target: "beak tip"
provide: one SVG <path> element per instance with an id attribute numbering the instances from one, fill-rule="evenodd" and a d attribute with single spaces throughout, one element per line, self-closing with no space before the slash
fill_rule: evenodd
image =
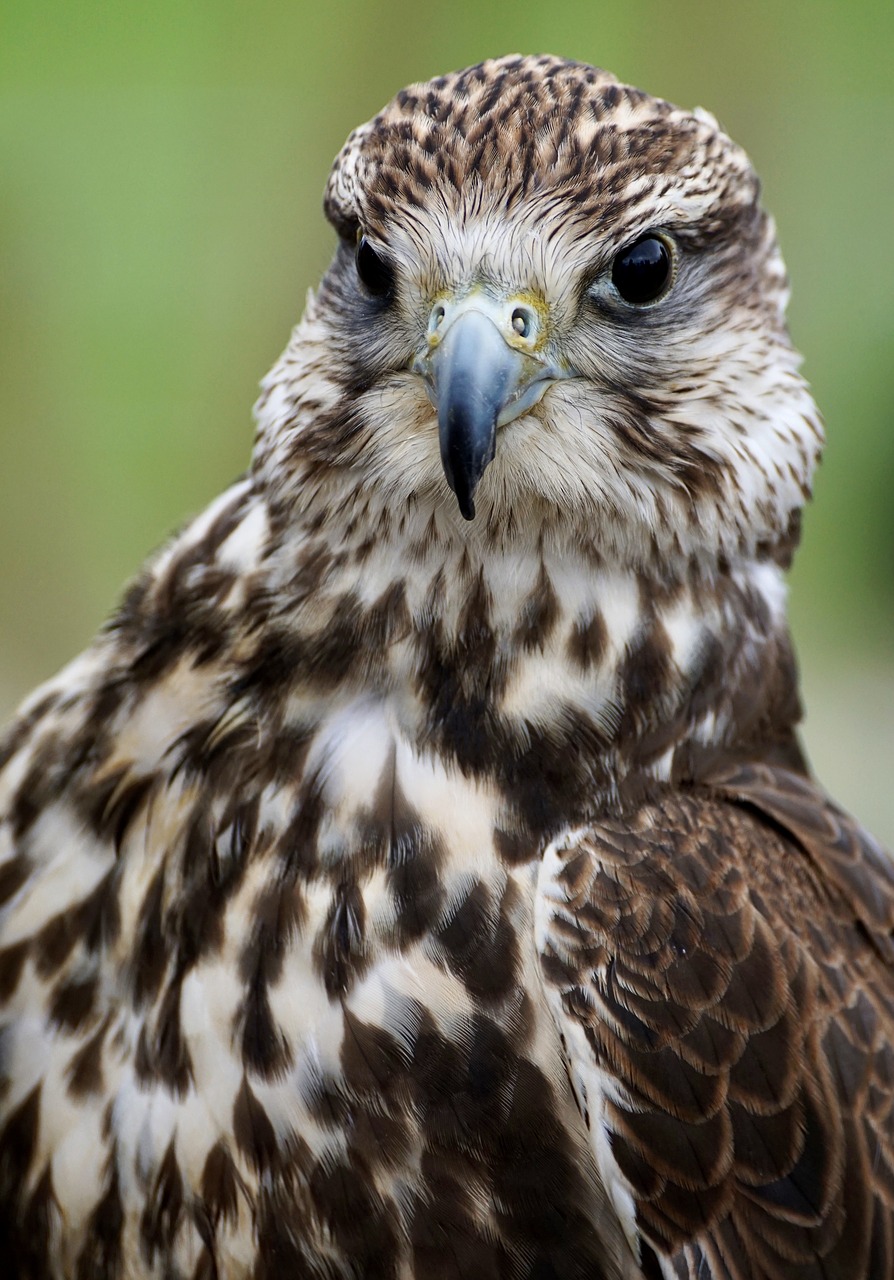
<path id="1" fill-rule="evenodd" d="M 476 512 L 474 501 L 474 493 L 477 483 L 470 484 L 466 482 L 467 478 L 462 476 L 458 477 L 454 475 L 452 469 L 445 466 L 445 474 L 449 485 L 455 496 L 459 510 L 464 519 L 468 521 L 474 520 Z"/>

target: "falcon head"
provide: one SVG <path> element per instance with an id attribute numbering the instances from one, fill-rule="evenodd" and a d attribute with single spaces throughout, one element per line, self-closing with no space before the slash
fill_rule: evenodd
<path id="1" fill-rule="evenodd" d="M 747 158 L 703 111 L 688 113 L 585 65 L 546 57 L 508 57 L 408 88 L 350 137 L 335 163 L 325 194 L 325 212 L 340 236 L 334 262 L 259 401 L 260 433 L 256 461 L 271 487 L 304 504 L 350 491 L 377 510 L 419 511 L 456 537 L 555 536 L 633 566 L 673 557 L 698 560 L 789 553 L 822 443 L 819 420 L 784 327 L 787 282 L 771 220 L 759 206 L 759 184 Z"/>

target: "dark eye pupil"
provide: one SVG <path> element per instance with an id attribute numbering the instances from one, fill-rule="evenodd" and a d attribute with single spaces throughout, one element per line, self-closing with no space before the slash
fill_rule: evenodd
<path id="1" fill-rule="evenodd" d="M 671 257 L 667 245 L 660 239 L 654 236 L 646 236 L 621 252 L 615 259 L 612 271 L 612 280 L 620 296 L 629 304 L 640 305 L 655 300 L 666 287 L 671 275 Z"/>
<path id="2" fill-rule="evenodd" d="M 392 268 L 384 258 L 374 250 L 366 237 L 362 236 L 357 246 L 356 255 L 356 265 L 358 274 L 363 284 L 370 293 L 378 297 L 385 296 L 393 290 L 394 280 Z"/>

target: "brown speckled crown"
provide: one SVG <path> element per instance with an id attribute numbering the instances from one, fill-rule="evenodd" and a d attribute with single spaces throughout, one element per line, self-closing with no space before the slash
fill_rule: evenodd
<path id="1" fill-rule="evenodd" d="M 402 90 L 388 106 L 368 124 L 354 131 L 337 159 L 323 202 L 328 217 L 344 235 L 356 230 L 359 200 L 365 217 L 385 226 L 391 216 L 401 217 L 422 205 L 431 190 L 460 199 L 474 182 L 509 208 L 524 200 L 544 201 L 559 196 L 572 202 L 565 213 L 585 221 L 605 212 L 605 201 L 623 197 L 632 172 L 651 179 L 679 173 L 697 160 L 698 172 L 692 175 L 702 192 L 710 189 L 719 209 L 754 204 L 759 186 L 743 152 L 728 141 L 705 113 L 693 115 L 625 84 L 601 69 L 546 56 L 535 58 L 506 57 Z"/>

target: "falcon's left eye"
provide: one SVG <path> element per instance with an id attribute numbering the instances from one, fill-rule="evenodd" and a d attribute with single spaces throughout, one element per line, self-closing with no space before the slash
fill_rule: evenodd
<path id="1" fill-rule="evenodd" d="M 629 304 L 641 306 L 656 301 L 667 289 L 673 277 L 673 260 L 670 247 L 664 238 L 653 234 L 644 236 L 620 252 L 615 258 L 612 269 L 612 281 L 621 298 Z"/>
<path id="2" fill-rule="evenodd" d="M 357 245 L 355 261 L 359 278 L 368 291 L 374 296 L 384 298 L 394 290 L 394 272 L 390 264 L 372 246 L 366 236 L 361 236 Z"/>

